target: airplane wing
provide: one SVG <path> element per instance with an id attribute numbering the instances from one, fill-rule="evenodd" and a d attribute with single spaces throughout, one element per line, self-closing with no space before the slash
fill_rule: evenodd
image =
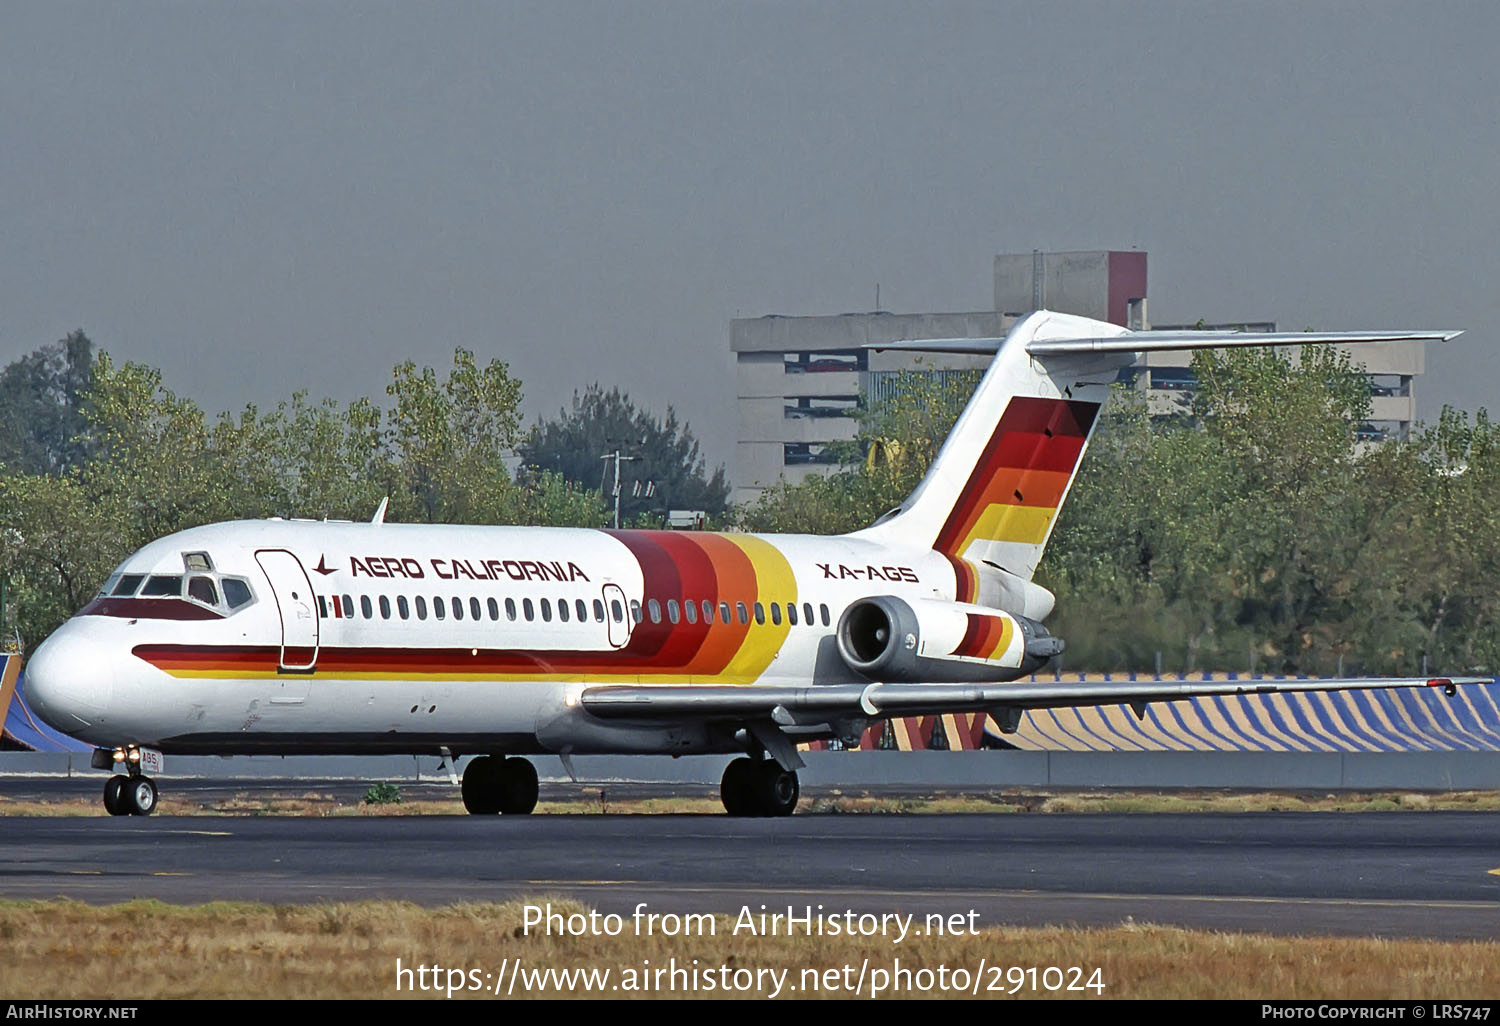
<path id="1" fill-rule="evenodd" d="M 1440 687 L 1450 694 L 1460 685 L 1491 683 L 1491 677 L 1434 677 L 1430 678 L 1272 678 L 1225 681 L 1124 681 L 982 684 L 866 684 L 795 687 L 682 685 L 598 686 L 583 690 L 581 705 L 600 718 L 649 720 L 686 717 L 712 721 L 767 720 L 786 726 L 817 721 L 819 715 L 832 718 L 906 716 L 972 711 L 1004 712 L 1040 708 L 1126 704 L 1141 718 L 1148 703 L 1208 696 L 1422 687 Z"/>

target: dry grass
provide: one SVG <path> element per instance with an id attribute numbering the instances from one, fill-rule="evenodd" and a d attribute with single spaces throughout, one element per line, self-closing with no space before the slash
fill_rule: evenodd
<path id="1" fill-rule="evenodd" d="M 1277 937 L 1199 932 L 1144 925 L 1125 925 L 1110 929 L 993 929 L 966 936 L 910 937 L 899 946 L 883 938 L 730 936 L 733 918 L 717 917 L 715 937 L 637 938 L 628 922 L 621 937 L 549 937 L 522 931 L 522 902 L 425 909 L 402 902 L 290 907 L 227 903 L 185 907 L 143 901 L 99 909 L 72 902 L 0 902 L 0 993 L 12 998 L 341 998 L 434 997 L 433 991 L 396 991 L 396 959 L 405 967 L 424 965 L 494 973 L 518 957 L 527 969 L 608 968 L 617 982 L 623 970 L 671 964 L 784 971 L 799 997 L 815 996 L 800 986 L 804 969 L 891 968 L 897 958 L 906 969 L 989 965 L 1099 968 L 1108 998 L 1489 999 L 1500 997 L 1500 944 Z M 534 898 L 564 912 L 585 911 L 574 901 Z"/>
<path id="2" fill-rule="evenodd" d="M 1225 791 L 1138 792 L 1134 791 L 1015 791 L 980 794 L 939 794 L 890 797 L 837 791 L 805 797 L 798 814 L 1126 813 L 1259 812 L 1500 811 L 1500 791 L 1354 793 L 1245 793 Z M 438 788 L 409 789 L 400 803 L 371 805 L 327 792 L 268 788 L 207 797 L 163 791 L 157 814 L 169 816 L 362 816 L 464 815 L 462 802 Z M 536 814 L 694 814 L 721 815 L 724 809 L 716 796 L 614 798 L 606 788 L 586 787 L 538 803 Z M 106 816 L 93 787 L 84 794 L 41 800 L 17 800 L 0 795 L 0 816 Z"/>

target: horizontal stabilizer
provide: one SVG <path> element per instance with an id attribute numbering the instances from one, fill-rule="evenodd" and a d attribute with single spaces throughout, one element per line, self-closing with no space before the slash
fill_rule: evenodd
<path id="1" fill-rule="evenodd" d="M 1446 341 L 1462 333 L 1458 331 L 1352 332 L 1286 332 L 1264 333 L 1253 332 L 1143 331 L 1112 337 L 1035 340 L 1027 345 L 1027 352 L 1034 356 L 1255 347 L 1418 341 Z"/>
<path id="2" fill-rule="evenodd" d="M 1430 331 L 1357 332 L 1284 332 L 1148 331 L 1128 332 L 1112 337 L 1087 337 L 1052 339 L 1034 339 L 1025 346 L 1031 356 L 1072 355 L 1249 347 L 1294 346 L 1316 344 L 1347 344 L 1414 341 L 1436 342 L 1449 340 L 1459 335 L 1461 331 L 1434 330 Z M 996 354 L 1005 338 L 950 338 L 905 340 L 865 344 L 866 349 L 982 356 Z"/>

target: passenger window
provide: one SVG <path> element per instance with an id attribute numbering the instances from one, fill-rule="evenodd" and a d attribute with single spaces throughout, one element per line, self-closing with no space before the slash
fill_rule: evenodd
<path id="1" fill-rule="evenodd" d="M 569 602 L 565 599 L 560 599 L 557 604 L 558 618 L 561 622 L 568 622 L 570 618 Z"/>
<path id="2" fill-rule="evenodd" d="M 478 621 L 482 619 L 481 604 L 477 597 L 470 597 L 469 604 L 471 619 Z"/>
<path id="3" fill-rule="evenodd" d="M 320 617 L 325 619 L 329 617 L 328 606 L 324 596 L 318 595 L 317 600 Z"/>
<path id="4" fill-rule="evenodd" d="M 497 600 L 492 597 L 487 599 L 487 609 L 489 617 L 492 621 L 498 621 L 499 617 L 499 606 Z"/>
<path id="5" fill-rule="evenodd" d="M 343 597 L 343 608 L 344 616 L 350 618 L 354 617 L 354 606 L 352 596 L 346 594 Z"/>
<path id="6" fill-rule="evenodd" d="M 789 625 L 794 626 L 798 625 L 797 609 L 796 604 L 789 602 L 787 605 L 787 618 Z"/>
<path id="7" fill-rule="evenodd" d="M 830 615 L 828 606 L 825 604 L 820 604 L 821 622 L 824 627 L 828 627 L 830 624 Z"/>
<path id="8" fill-rule="evenodd" d="M 623 622 L 624 614 L 622 606 L 619 600 L 611 600 L 611 614 L 614 622 L 619 623 Z"/>
<path id="9" fill-rule="evenodd" d="M 690 624 L 695 624 L 698 620 L 696 603 L 692 600 L 685 600 L 683 604 L 683 608 L 686 620 Z"/>
<path id="10" fill-rule="evenodd" d="M 588 611 L 586 603 L 580 598 L 575 601 L 575 607 L 576 619 L 580 622 L 586 622 L 588 618 Z M 602 619 L 602 610 L 601 608 L 599 619 Z M 599 600 L 595 600 L 596 606 Z"/>
<path id="11" fill-rule="evenodd" d="M 440 597 L 434 596 L 432 602 L 432 609 L 434 617 L 439 620 L 445 619 L 446 615 L 446 606 L 444 600 Z"/>
<path id="12" fill-rule="evenodd" d="M 704 624 L 713 624 L 715 608 L 714 603 L 708 600 L 703 600 L 702 605 L 702 616 Z"/>
<path id="13" fill-rule="evenodd" d="M 508 621 L 515 621 L 517 617 L 516 603 L 512 597 L 505 600 L 505 610 Z"/>
<path id="14" fill-rule="evenodd" d="M 594 618 L 596 622 L 604 622 L 605 618 L 605 610 L 604 605 L 601 599 L 593 599 Z"/>
<path id="15" fill-rule="evenodd" d="M 758 601 L 753 605 L 755 621 L 757 625 L 764 625 L 765 621 L 765 611 L 762 603 Z"/>
<path id="16" fill-rule="evenodd" d="M 668 619 L 674 625 L 680 621 L 680 611 L 678 603 L 676 599 L 669 599 L 666 605 L 667 609 Z"/>
<path id="17" fill-rule="evenodd" d="M 736 602 L 736 609 L 738 621 L 742 626 L 748 624 L 747 608 L 744 602 Z"/>
<path id="18" fill-rule="evenodd" d="M 427 605 L 425 597 L 418 595 L 415 599 L 415 603 L 417 619 L 426 621 L 428 614 Z"/>
<path id="19" fill-rule="evenodd" d="M 657 624 L 661 622 L 661 610 L 660 603 L 655 599 L 649 599 L 648 606 L 650 619 L 653 624 Z"/>
<path id="20" fill-rule="evenodd" d="M 218 606 L 217 590 L 212 579 L 205 576 L 194 576 L 189 579 L 188 586 L 188 597 L 209 606 Z"/>
<path id="21" fill-rule="evenodd" d="M 533 602 L 529 597 L 523 600 L 523 611 L 525 620 L 529 622 L 533 621 L 535 617 Z"/>
<path id="22" fill-rule="evenodd" d="M 391 604 L 388 596 L 383 595 L 378 598 L 381 618 L 387 620 L 391 619 Z"/>
<path id="23" fill-rule="evenodd" d="M 373 608 L 369 595 L 365 595 L 360 597 L 360 606 L 362 615 L 366 619 L 373 619 Z"/>
<path id="24" fill-rule="evenodd" d="M 639 600 L 631 600 L 630 605 L 633 622 L 637 624 L 643 622 L 642 609 Z"/>
<path id="25" fill-rule="evenodd" d="M 779 604 L 773 602 L 770 605 L 770 612 L 773 625 L 779 626 L 782 622 L 781 608 Z"/>
<path id="26" fill-rule="evenodd" d="M 541 615 L 543 622 L 551 622 L 552 617 L 552 613 L 550 600 L 546 598 L 539 599 Z"/>
<path id="27" fill-rule="evenodd" d="M 804 602 L 803 607 L 803 612 L 804 622 L 810 626 L 814 625 L 814 613 L 811 603 Z"/>
<path id="28" fill-rule="evenodd" d="M 397 597 L 397 609 L 400 619 L 405 620 L 410 619 L 410 607 L 406 597 L 403 595 Z"/>
<path id="29" fill-rule="evenodd" d="M 720 603 L 719 609 L 721 622 L 727 625 L 732 623 L 730 604 L 726 601 Z M 741 622 L 744 622 L 743 611 L 741 614 Z"/>
<path id="30" fill-rule="evenodd" d="M 140 586 L 144 579 L 144 575 L 134 574 L 128 574 L 122 576 L 111 594 L 116 597 L 126 597 L 133 596 Z"/>
<path id="31" fill-rule="evenodd" d="M 231 609 L 236 609 L 247 604 L 253 599 L 249 586 L 244 581 L 233 578 L 224 578 L 221 583 L 225 600 Z"/>
<path id="32" fill-rule="evenodd" d="M 180 575 L 156 575 L 148 578 L 140 593 L 140 597 L 180 597 L 182 592 L 183 580 Z"/>

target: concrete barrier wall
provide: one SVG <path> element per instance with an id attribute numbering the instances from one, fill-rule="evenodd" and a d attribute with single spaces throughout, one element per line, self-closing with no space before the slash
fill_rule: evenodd
<path id="1" fill-rule="evenodd" d="M 979 791 L 1004 788 L 1244 788 L 1286 790 L 1395 789 L 1430 790 L 1500 790 L 1500 752 L 1308 753 L 1133 752 L 1123 753 L 994 751 L 948 752 L 875 752 L 806 752 L 802 781 L 809 787 L 900 791 L 921 788 Z M 241 780 L 444 780 L 436 757 L 168 757 L 165 778 Z M 592 756 L 574 759 L 581 781 L 717 785 L 727 757 Z M 105 776 L 89 767 L 87 755 L 59 753 L 0 753 L 0 793 L 5 793 L 5 776 Z M 567 773 L 555 756 L 533 759 L 544 781 L 568 781 Z"/>

